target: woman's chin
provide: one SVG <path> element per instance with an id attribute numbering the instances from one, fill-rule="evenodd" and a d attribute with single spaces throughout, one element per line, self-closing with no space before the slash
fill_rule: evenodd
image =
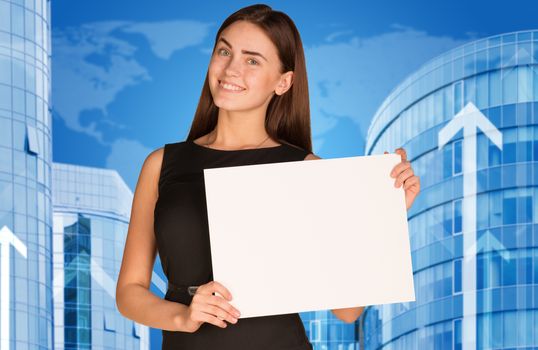
<path id="1" fill-rule="evenodd" d="M 232 111 L 240 110 L 244 109 L 244 106 L 239 105 L 236 103 L 231 103 L 231 101 L 227 101 L 224 99 L 216 98 L 218 99 L 214 100 L 214 104 L 220 109 L 222 109 Z"/>

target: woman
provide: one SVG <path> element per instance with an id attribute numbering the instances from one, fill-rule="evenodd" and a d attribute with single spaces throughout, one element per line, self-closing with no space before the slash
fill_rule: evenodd
<path id="1" fill-rule="evenodd" d="M 118 310 L 126 317 L 151 327 L 163 329 L 163 349 L 312 349 L 299 316 L 294 314 L 247 318 L 237 322 L 240 314 L 230 303 L 232 296 L 225 286 L 212 279 L 211 261 L 203 173 L 204 168 L 314 159 L 320 159 L 312 152 L 307 81 L 303 49 L 298 31 L 288 16 L 265 5 L 254 5 L 239 10 L 226 19 L 217 33 L 213 52 L 197 110 L 186 141 L 166 145 L 151 153 L 143 164 L 134 196 L 130 223 L 116 294 Z M 414 174 L 403 149 L 398 149 L 403 161 L 393 168 L 394 185 L 404 187 L 408 209 L 419 191 L 419 179 Z M 163 301 L 149 291 L 152 270 L 157 250 L 170 287 Z M 337 317 L 346 322 L 355 322 L 363 307 L 332 310 Z M 188 286 L 199 286 L 194 293 Z"/>

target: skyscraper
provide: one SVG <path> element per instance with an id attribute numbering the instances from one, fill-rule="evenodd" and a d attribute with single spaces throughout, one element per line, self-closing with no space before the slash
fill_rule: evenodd
<path id="1" fill-rule="evenodd" d="M 149 329 L 123 317 L 117 310 L 115 303 L 115 290 L 123 253 L 130 215 L 133 194 L 115 170 L 54 163 L 53 170 L 54 236 L 53 241 L 55 333 L 54 340 L 56 349 L 98 348 L 103 349 L 149 349 Z"/>
<path id="2" fill-rule="evenodd" d="M 51 160 L 50 65 L 50 0 L 8 1 L 1 0 L 0 5 L 0 246 L 0 348 L 4 350 L 24 348 L 53 348 L 52 278 L 52 243 Z"/>
<path id="3" fill-rule="evenodd" d="M 416 174 L 421 177 L 421 193 L 408 213 L 416 298 L 415 302 L 368 307 L 363 315 L 364 349 L 491 349 L 526 348 L 538 346 L 538 220 L 538 127 L 538 31 L 523 31 L 485 38 L 454 49 L 430 61 L 395 88 L 378 109 L 368 130 L 366 154 L 381 154 L 401 146 L 406 149 Z"/>

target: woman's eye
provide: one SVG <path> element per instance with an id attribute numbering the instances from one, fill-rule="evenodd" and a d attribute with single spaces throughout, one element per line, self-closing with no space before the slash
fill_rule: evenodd
<path id="1" fill-rule="evenodd" d="M 218 49 L 217 52 L 220 55 L 222 55 L 224 52 L 226 57 L 229 53 L 226 49 L 222 48 L 220 49 Z M 247 62 L 248 62 L 252 65 L 259 65 L 259 62 L 254 59 L 248 59 Z"/>

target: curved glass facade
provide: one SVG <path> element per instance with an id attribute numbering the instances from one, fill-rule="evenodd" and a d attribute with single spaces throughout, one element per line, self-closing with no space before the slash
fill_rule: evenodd
<path id="1" fill-rule="evenodd" d="M 52 251 L 51 148 L 50 77 L 50 2 L 46 0 L 0 0 L 0 229 L 6 228 L 0 235 L 2 272 L 0 291 L 0 349 L 51 349 L 53 345 L 52 268 Z M 8 238 L 10 230 L 15 238 Z"/>
<path id="2" fill-rule="evenodd" d="M 379 108 L 369 128 L 366 146 L 366 154 L 381 154 L 403 145 L 416 173 L 421 179 L 421 193 L 408 214 L 416 296 L 415 302 L 368 307 L 362 317 L 365 349 L 500 349 L 538 347 L 538 187 L 538 48 L 538 31 L 525 31 L 491 37 L 466 44 L 434 59 L 410 76 L 392 92 Z M 439 132 L 470 102 L 502 133 L 502 150 L 481 131 L 476 136 L 476 149 L 463 149 L 464 134 L 461 130 L 443 147 L 439 147 Z M 464 235 L 464 217 L 471 218 L 476 229 L 475 255 L 476 267 L 469 275 L 477 286 L 469 293 L 464 292 Z M 465 176 L 476 176 L 476 215 L 463 205 Z M 476 172 L 466 172 L 463 160 L 467 152 L 476 152 Z M 463 326 L 465 317 L 472 318 L 476 332 L 466 332 Z M 464 304 L 472 299 L 475 314 L 464 316 Z"/>
<path id="3" fill-rule="evenodd" d="M 117 310 L 115 303 L 115 291 L 127 232 L 133 194 L 116 171 L 64 164 L 53 163 L 54 196 L 54 238 L 53 242 L 55 331 L 54 340 L 56 349 L 149 349 L 149 329 L 123 317 Z"/>

